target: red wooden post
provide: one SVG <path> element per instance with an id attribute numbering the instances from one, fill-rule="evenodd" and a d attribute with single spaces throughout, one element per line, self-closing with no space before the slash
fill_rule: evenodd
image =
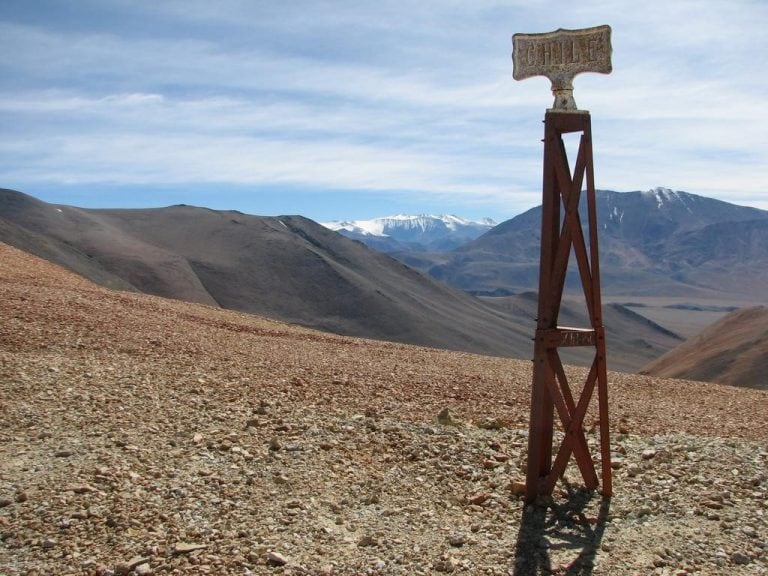
<path id="1" fill-rule="evenodd" d="M 563 475 L 568 462 L 573 454 L 587 488 L 594 489 L 600 485 L 583 429 L 583 420 L 595 389 L 598 394 L 602 492 L 606 497 L 612 495 L 605 335 L 602 322 L 595 191 L 591 133 L 591 118 L 588 112 L 578 110 L 573 95 L 573 80 L 576 75 L 587 72 L 610 73 L 612 69 L 611 56 L 611 28 L 604 25 L 580 30 L 559 30 L 541 34 L 514 34 L 513 39 L 514 79 L 521 80 L 536 76 L 544 76 L 550 79 L 554 102 L 545 119 L 543 190 L 538 314 L 534 350 L 526 491 L 526 499 L 530 501 L 541 495 L 550 495 L 557 480 Z M 571 250 L 575 256 L 590 321 L 590 328 L 565 328 L 557 324 Z M 595 348 L 595 356 L 577 403 L 574 398 L 558 352 L 564 346 L 590 346 Z M 571 175 L 562 134 L 581 132 L 577 158 Z M 589 247 L 585 240 L 579 209 L 585 175 L 586 179 L 586 209 Z M 559 416 L 564 435 L 553 462 L 554 412 Z"/>
<path id="2" fill-rule="evenodd" d="M 575 459 L 587 488 L 594 489 L 601 483 L 603 496 L 611 496 L 612 490 L 607 392 L 607 376 L 604 329 L 602 322 L 595 194 L 591 136 L 591 118 L 588 112 L 549 110 L 545 117 L 544 160 L 538 316 L 534 347 L 533 371 L 526 488 L 526 500 L 531 501 L 539 496 L 551 494 L 557 479 L 562 476 L 572 454 Z M 557 322 L 572 248 L 577 263 L 591 326 L 587 328 L 561 328 Z M 566 346 L 590 346 L 595 348 L 594 359 L 577 404 L 574 399 L 557 349 Z M 601 481 L 599 483 L 583 429 L 583 420 L 595 388 L 597 388 L 600 426 Z M 571 175 L 562 134 L 582 132 L 575 167 Z M 579 209 L 585 174 L 586 178 L 586 206 L 589 247 L 585 241 Z M 553 461 L 554 415 L 557 411 L 565 435 Z"/>

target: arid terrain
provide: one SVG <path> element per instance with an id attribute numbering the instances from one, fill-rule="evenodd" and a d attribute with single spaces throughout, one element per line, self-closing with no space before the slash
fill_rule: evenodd
<path id="1" fill-rule="evenodd" d="M 717 382 L 739 386 L 747 386 L 768 389 L 768 379 L 765 375 L 768 371 L 768 306 L 755 306 L 734 311 L 724 317 L 678 347 L 669 352 L 646 367 L 642 372 L 652 375 L 676 378 L 685 377 Z"/>
<path id="2" fill-rule="evenodd" d="M 738 575 L 768 574 L 768 391 L 609 373 L 614 495 L 610 500 L 580 489 L 578 470 L 569 468 L 552 499 L 526 506 L 518 493 L 525 466 L 531 370 L 530 362 L 329 335 L 242 313 L 100 287 L 34 256 L 0 245 L 0 575 L 253 574 L 453 574 Z M 575 383 L 585 372 L 575 368 L 568 372 Z"/>
<path id="3" fill-rule="evenodd" d="M 342 335 L 497 356 L 528 358 L 537 305 L 530 293 L 502 299 L 479 299 L 453 288 L 376 251 L 300 216 L 265 217 L 182 205 L 154 209 L 96 210 L 49 204 L 22 193 L 0 188 L 0 241 L 46 259 L 106 287 L 195 302 L 263 316 L 293 324 Z M 609 368 L 633 373 L 682 342 L 679 336 L 621 306 L 606 307 L 606 324 L 609 336 Z M 582 302 L 563 301 L 563 316 L 589 326 Z M 566 352 L 570 363 L 590 365 L 591 361 Z"/>

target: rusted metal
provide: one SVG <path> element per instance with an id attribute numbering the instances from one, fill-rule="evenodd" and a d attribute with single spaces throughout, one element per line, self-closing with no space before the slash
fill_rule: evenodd
<path id="1" fill-rule="evenodd" d="M 603 496 L 611 496 L 612 489 L 607 393 L 608 393 L 604 327 L 602 323 L 595 192 L 591 132 L 591 118 L 588 112 L 571 112 L 549 110 L 545 117 L 544 161 L 540 268 L 537 329 L 534 339 L 534 359 L 526 486 L 526 500 L 531 501 L 539 496 L 551 494 L 558 479 L 563 475 L 569 460 L 573 456 L 588 490 L 600 487 Z M 571 250 L 575 256 L 590 321 L 589 328 L 562 327 L 557 324 Z M 577 403 L 574 398 L 558 352 L 559 347 L 592 346 L 596 352 Z M 600 447 L 601 477 L 599 481 L 584 431 L 584 418 L 596 388 L 600 426 Z M 577 156 L 572 175 L 569 167 L 563 134 L 581 132 Z M 586 177 L 586 211 L 589 245 L 585 239 L 579 208 L 582 201 L 582 186 Z M 554 412 L 559 418 L 564 437 L 557 449 L 553 463 Z"/>

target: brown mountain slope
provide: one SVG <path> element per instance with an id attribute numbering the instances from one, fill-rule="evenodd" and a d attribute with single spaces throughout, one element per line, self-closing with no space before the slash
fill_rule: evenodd
<path id="1" fill-rule="evenodd" d="M 448 403 L 458 402 L 467 417 L 494 416 L 524 424 L 527 419 L 530 361 L 481 356 L 328 334 L 253 315 L 169 299 L 106 289 L 41 259 L 0 243 L 0 308 L 3 332 L 0 343 L 4 352 L 50 356 L 52 365 L 85 356 L 92 360 L 104 355 L 105 361 L 138 362 L 141 371 L 168 370 L 188 385 L 197 385 L 187 372 L 202 373 L 214 366 L 215 378 L 202 378 L 210 385 L 242 380 L 258 387 L 259 395 L 266 398 L 303 373 L 313 378 L 313 387 L 298 386 L 299 396 L 326 404 L 337 402 L 362 412 L 370 401 L 386 397 L 402 417 L 419 420 Z M 667 430 L 676 420 L 677 403 L 660 394 L 669 386 L 681 394 L 708 398 L 716 406 L 743 405 L 746 410 L 754 399 L 750 392 L 692 382 L 662 381 L 613 372 L 614 398 L 619 399 L 613 418 L 633 421 L 638 431 L 652 433 Z M 768 423 L 754 431 L 749 417 L 735 417 L 729 433 L 747 437 L 768 437 Z M 646 419 L 647 403 L 656 404 L 659 419 Z M 698 425 L 681 421 L 679 430 L 696 431 Z M 573 368 L 574 374 L 585 374 L 584 368 Z M 706 421 L 708 408 L 697 417 Z M 190 361 L 194 365 L 175 370 Z"/>
<path id="2" fill-rule="evenodd" d="M 116 223 L 102 217 L 99 212 L 66 206 L 55 206 L 18 192 L 0 189 L 0 219 L 10 223 L 32 241 L 19 243 L 17 237 L 8 226 L 0 226 L 0 240 L 53 260 L 97 282 L 107 279 L 106 285 L 121 288 L 128 287 L 166 297 L 173 297 L 206 304 L 216 303 L 201 283 L 187 259 L 180 255 L 139 235 L 127 233 Z M 38 251 L 41 245 L 51 250 Z"/>
<path id="3" fill-rule="evenodd" d="M 265 217 L 185 206 L 150 209 L 116 210 L 90 210 L 49 204 L 19 192 L 0 188 L 0 241 L 41 256 L 109 287 L 134 289 L 145 293 L 228 308 L 340 334 L 493 355 L 530 358 L 535 314 L 519 314 L 516 308 L 496 306 L 445 285 L 388 257 L 299 216 Z M 610 333 L 609 368 L 634 371 L 679 343 L 677 338 L 636 315 L 627 321 L 628 310 L 618 315 L 622 329 Z M 568 362 L 590 365 L 592 357 L 565 354 Z"/>
<path id="4" fill-rule="evenodd" d="M 531 363 L 325 334 L 219 308 L 102 288 L 33 256 L 0 244 L 0 571 L 9 576 L 36 574 L 393 574 L 646 574 L 663 565 L 683 573 L 747 575 L 766 569 L 768 430 L 768 392 L 686 381 L 609 374 L 612 445 L 615 455 L 614 497 L 608 502 L 578 489 L 578 470 L 568 469 L 570 489 L 558 489 L 552 502 L 526 508 L 509 486 L 523 475 Z M 434 416 L 447 406 L 464 421 L 455 427 L 438 424 Z"/>
<path id="5" fill-rule="evenodd" d="M 530 329 L 459 291 L 447 287 L 385 255 L 376 252 L 304 218 L 295 216 L 264 217 L 185 206 L 140 210 L 90 210 L 44 203 L 20 192 L 0 189 L 0 218 L 15 224 L 15 229 L 0 227 L 0 240 L 23 249 L 31 249 L 43 257 L 66 255 L 55 261 L 96 281 L 117 276 L 124 284 L 143 292 L 258 314 L 335 333 L 498 355 L 509 355 L 530 349 Z M 55 246 L 58 251 L 36 251 L 41 244 Z M 14 230 L 25 232 L 21 242 Z M 27 242 L 27 236 L 37 240 L 36 244 Z"/>
<path id="6" fill-rule="evenodd" d="M 641 373 L 668 378 L 685 378 L 755 388 L 768 389 L 768 307 L 758 306 L 735 311 L 724 317 L 698 335 L 675 348 L 644 368 Z"/>

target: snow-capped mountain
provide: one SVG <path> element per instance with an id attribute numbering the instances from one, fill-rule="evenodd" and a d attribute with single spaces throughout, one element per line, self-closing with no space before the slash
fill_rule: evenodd
<path id="1" fill-rule="evenodd" d="M 764 300 L 768 276 L 768 211 L 734 204 L 686 192 L 659 187 L 646 191 L 620 192 L 597 189 L 597 211 L 602 289 L 605 294 L 649 294 L 690 295 L 694 293 L 717 296 L 728 291 Z M 424 271 L 454 287 L 475 293 L 519 292 L 536 289 L 540 255 L 541 205 L 501 223 L 483 236 L 461 246 L 446 255 L 396 254 L 403 262 Z M 573 271 L 573 286 L 578 287 L 578 273 Z M 587 221 L 586 214 L 582 213 L 582 224 Z"/>
<path id="2" fill-rule="evenodd" d="M 396 215 L 368 220 L 338 221 L 327 222 L 322 225 L 347 237 L 361 241 L 378 251 L 391 252 L 403 250 L 419 250 L 446 251 L 477 238 L 495 226 L 496 222 L 489 218 L 473 221 L 453 215 L 410 215 L 398 214 Z"/>

